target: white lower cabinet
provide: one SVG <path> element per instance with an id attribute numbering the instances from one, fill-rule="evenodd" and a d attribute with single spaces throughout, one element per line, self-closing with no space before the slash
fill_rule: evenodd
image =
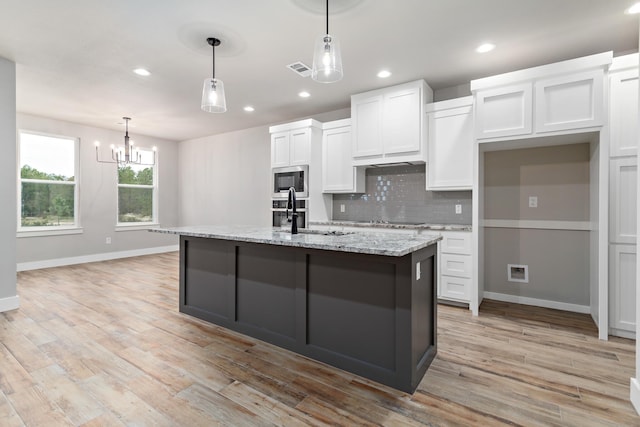
<path id="1" fill-rule="evenodd" d="M 609 302 L 610 306 L 609 315 L 609 320 L 610 334 L 630 338 L 635 338 L 636 320 L 636 245 L 614 244 L 610 244 L 609 262 L 610 266 L 609 271 L 610 275 L 609 286 Z"/>
<path id="2" fill-rule="evenodd" d="M 465 303 L 469 303 L 471 294 L 472 261 L 471 252 L 471 232 L 465 231 L 446 231 L 441 233 L 443 238 L 438 244 L 438 257 L 439 261 L 438 278 L 438 298 L 442 300 L 447 300 Z"/>

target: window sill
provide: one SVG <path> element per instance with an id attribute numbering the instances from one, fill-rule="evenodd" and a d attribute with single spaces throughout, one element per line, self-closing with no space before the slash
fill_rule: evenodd
<path id="1" fill-rule="evenodd" d="M 71 228 L 56 228 L 54 229 L 50 228 L 28 229 L 24 229 L 17 231 L 16 236 L 18 238 L 36 237 L 53 236 L 65 235 L 82 234 L 83 232 L 83 228 L 77 227 Z"/>
<path id="2" fill-rule="evenodd" d="M 147 230 L 152 228 L 159 227 L 160 223 L 134 223 L 130 224 L 122 223 L 116 225 L 115 230 L 116 232 L 125 231 L 130 231 Z"/>

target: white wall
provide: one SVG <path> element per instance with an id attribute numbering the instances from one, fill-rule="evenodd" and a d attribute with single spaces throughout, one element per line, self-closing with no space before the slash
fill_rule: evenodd
<path id="1" fill-rule="evenodd" d="M 16 245 L 15 236 L 16 214 L 16 146 L 15 142 L 16 134 L 16 76 L 15 63 L 0 57 L 0 142 L 2 149 L 2 156 L 0 156 L 0 193 L 2 202 L 0 206 L 0 312 L 18 308 L 19 302 L 16 286 Z"/>
<path id="2" fill-rule="evenodd" d="M 83 232 L 79 234 L 58 236 L 22 237 L 17 238 L 17 260 L 19 268 L 33 268 L 34 263 L 41 266 L 60 265 L 52 260 L 64 260 L 81 262 L 87 260 L 107 259 L 118 253 L 130 253 L 138 251 L 175 245 L 179 242 L 176 236 L 154 233 L 145 230 L 127 231 L 116 231 L 117 209 L 117 170 L 114 164 L 96 163 L 94 141 L 99 140 L 105 149 L 104 155 L 109 155 L 107 147 L 111 144 L 123 144 L 124 132 L 97 128 L 30 115 L 17 114 L 17 125 L 19 130 L 35 131 L 50 134 L 80 138 L 79 203 L 79 219 Z M 130 135 L 140 147 L 158 146 L 158 218 L 162 227 L 177 226 L 178 220 L 178 142 L 136 135 L 130 128 Z M 15 242 L 16 230 L 15 218 L 12 222 L 12 235 Z M 106 237 L 111 237 L 113 243 L 106 245 Z M 16 191 L 15 184 L 12 189 L 14 196 Z M 63 264 L 72 262 L 58 262 Z"/>
<path id="3" fill-rule="evenodd" d="M 236 225 L 271 226 L 271 190 L 270 141 L 269 126 L 260 126 L 252 128 L 185 141 L 179 144 L 180 195 L 179 212 L 180 225 Z M 342 109 L 311 117 L 321 122 L 325 122 L 350 117 L 350 109 Z"/>

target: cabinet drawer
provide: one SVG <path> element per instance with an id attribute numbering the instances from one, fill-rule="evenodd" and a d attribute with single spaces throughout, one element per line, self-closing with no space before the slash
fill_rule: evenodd
<path id="1" fill-rule="evenodd" d="M 471 277 L 471 256 L 465 255 L 444 254 L 444 252 L 441 256 L 440 268 L 441 266 L 441 274 L 444 275 L 469 278 Z"/>
<path id="2" fill-rule="evenodd" d="M 446 299 L 452 299 L 460 301 L 469 302 L 470 300 L 470 292 L 471 280 L 467 278 L 454 277 L 448 276 L 441 276 L 440 283 L 440 297 Z"/>
<path id="3" fill-rule="evenodd" d="M 443 232 L 442 235 L 443 238 L 441 242 L 441 252 L 443 253 L 467 255 L 471 255 L 471 232 Z"/>

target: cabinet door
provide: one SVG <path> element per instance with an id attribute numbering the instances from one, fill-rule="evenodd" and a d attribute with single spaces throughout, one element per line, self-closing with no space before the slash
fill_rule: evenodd
<path id="1" fill-rule="evenodd" d="M 614 157 L 617 156 L 637 155 L 637 142 L 639 137 L 638 102 L 638 69 L 617 73 L 613 73 L 610 77 L 611 90 L 610 97 L 610 156 Z"/>
<path id="2" fill-rule="evenodd" d="M 354 187 L 354 177 L 353 168 L 351 160 L 351 126 L 325 130 L 323 136 L 323 155 L 322 164 L 323 192 L 342 191 L 351 191 Z"/>
<path id="3" fill-rule="evenodd" d="M 471 279 L 458 277 L 446 276 L 440 276 L 440 297 L 444 299 L 450 299 L 462 302 L 470 302 L 470 293 Z"/>
<path id="4" fill-rule="evenodd" d="M 637 215 L 637 157 L 624 157 L 610 160 L 610 243 L 621 243 L 636 244 Z"/>
<path id="5" fill-rule="evenodd" d="M 383 98 L 381 94 L 364 98 L 352 97 L 352 121 L 353 141 L 352 154 L 354 158 L 360 157 L 377 156 L 382 156 L 383 152 L 382 145 L 382 129 L 381 125 L 382 119 Z"/>
<path id="6" fill-rule="evenodd" d="M 290 143 L 289 132 L 282 132 L 278 133 L 271 134 L 271 167 L 280 167 L 289 166 L 290 150 Z"/>
<path id="7" fill-rule="evenodd" d="M 619 245 L 615 244 L 610 246 L 610 275 L 609 290 L 610 308 L 609 313 L 610 327 L 625 331 L 635 332 L 636 326 L 636 259 L 636 245 Z"/>
<path id="8" fill-rule="evenodd" d="M 427 190 L 456 190 L 471 189 L 473 181 L 473 125 L 472 106 L 428 113 L 428 165 Z"/>
<path id="9" fill-rule="evenodd" d="M 395 91 L 384 95 L 383 120 L 383 126 L 382 130 L 383 140 L 384 154 L 405 153 L 419 151 L 421 147 L 422 133 L 422 125 L 421 116 L 422 112 L 421 91 L 422 90 L 418 87 Z"/>
<path id="10" fill-rule="evenodd" d="M 308 165 L 310 161 L 310 155 L 311 129 L 305 128 L 306 129 L 301 129 L 290 131 L 290 146 L 289 163 L 291 166 L 298 165 Z"/>
<path id="11" fill-rule="evenodd" d="M 477 139 L 484 139 L 531 134 L 532 130 L 532 83 L 520 84 L 493 89 L 481 90 L 476 93 L 476 108 L 475 133 Z"/>
<path id="12" fill-rule="evenodd" d="M 542 80 L 536 83 L 536 132 L 543 132 L 582 128 L 602 125 L 603 121 L 604 102 L 603 91 L 604 78 L 603 69 L 550 79 Z"/>

